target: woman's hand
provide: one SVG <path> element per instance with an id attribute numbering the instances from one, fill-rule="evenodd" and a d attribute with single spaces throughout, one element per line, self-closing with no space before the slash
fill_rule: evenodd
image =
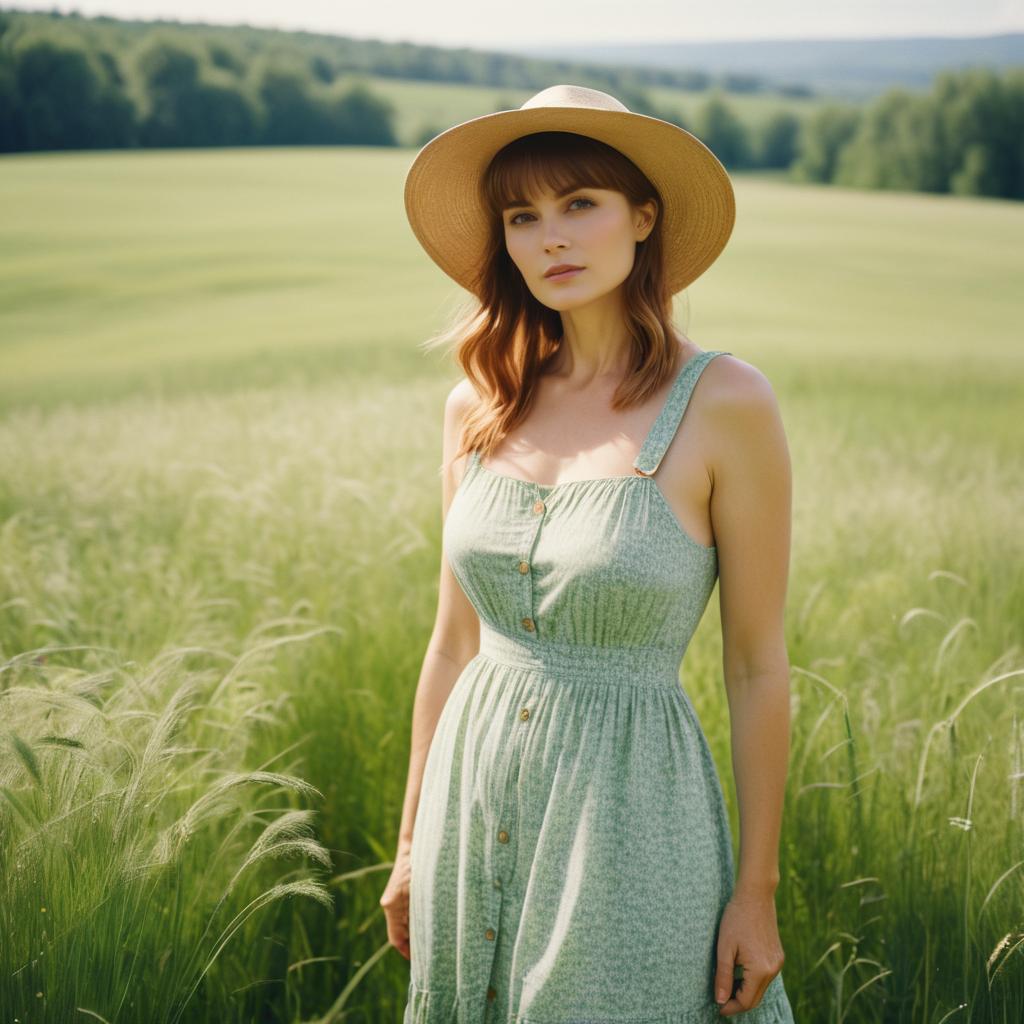
<path id="1" fill-rule="evenodd" d="M 409 933 L 409 889 L 410 873 L 409 846 L 400 846 L 396 856 L 392 872 L 379 902 L 384 909 L 387 925 L 388 939 L 406 959 L 410 960 Z"/>
<path id="2" fill-rule="evenodd" d="M 783 966 L 784 954 L 778 933 L 774 895 L 755 895 L 734 892 L 723 913 L 719 927 L 717 947 L 717 966 L 715 978 L 715 999 L 724 1017 L 747 1011 L 758 1005 L 767 986 Z M 737 963 L 742 966 L 742 979 L 734 979 L 734 968 Z M 738 989 L 732 996 L 734 983 Z"/>

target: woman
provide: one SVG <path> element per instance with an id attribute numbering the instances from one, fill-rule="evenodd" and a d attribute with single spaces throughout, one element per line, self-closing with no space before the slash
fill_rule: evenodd
<path id="1" fill-rule="evenodd" d="M 757 1024 L 792 1024 L 773 899 L 790 727 L 783 613 L 789 558 L 790 466 L 773 389 L 757 369 L 721 350 L 702 351 L 670 322 L 671 298 L 713 262 L 731 234 L 735 208 L 729 176 L 703 143 L 673 124 L 632 113 L 607 93 L 565 85 L 543 90 L 518 109 L 476 118 L 439 135 L 420 151 L 406 179 L 405 201 L 412 229 L 433 260 L 476 297 L 452 332 L 466 377 L 449 393 L 444 421 L 443 548 L 438 615 L 416 694 L 408 784 L 394 869 L 382 898 L 390 940 L 412 964 L 404 1024 L 499 1021 L 536 1024 L 691 1024 L 741 1013 Z M 717 579 L 720 583 L 724 661 L 741 823 L 740 857 L 735 880 L 728 816 L 708 745 L 678 670 Z"/>

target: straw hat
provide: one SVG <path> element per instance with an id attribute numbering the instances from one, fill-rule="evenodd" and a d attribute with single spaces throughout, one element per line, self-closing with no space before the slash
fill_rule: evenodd
<path id="1" fill-rule="evenodd" d="M 430 257 L 455 281 L 470 291 L 474 273 L 483 261 L 490 216 L 483 203 L 478 184 L 491 159 L 503 146 L 524 135 L 544 131 L 564 131 L 592 137 L 618 149 L 644 172 L 661 195 L 666 276 L 670 295 L 682 290 L 708 268 L 725 247 L 735 221 L 735 199 L 728 173 L 709 148 L 691 133 L 665 120 L 629 111 L 620 101 L 605 92 L 562 83 L 537 92 L 518 109 L 487 114 L 453 126 L 428 142 L 418 153 L 407 173 L 404 190 L 405 209 L 413 232 Z"/>

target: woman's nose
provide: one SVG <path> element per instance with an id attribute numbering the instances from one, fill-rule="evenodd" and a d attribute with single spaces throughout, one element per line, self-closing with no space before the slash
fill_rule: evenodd
<path id="1" fill-rule="evenodd" d="M 546 233 L 544 237 L 544 244 L 546 249 L 550 249 L 554 247 L 564 247 L 566 240 L 564 236 L 559 231 L 552 227 Z"/>

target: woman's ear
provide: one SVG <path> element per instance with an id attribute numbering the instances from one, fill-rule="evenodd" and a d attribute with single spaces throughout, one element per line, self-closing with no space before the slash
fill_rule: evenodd
<path id="1" fill-rule="evenodd" d="M 656 201 L 651 199 L 636 207 L 635 227 L 636 231 L 636 242 L 644 241 L 653 229 L 655 224 L 658 210 Z"/>

